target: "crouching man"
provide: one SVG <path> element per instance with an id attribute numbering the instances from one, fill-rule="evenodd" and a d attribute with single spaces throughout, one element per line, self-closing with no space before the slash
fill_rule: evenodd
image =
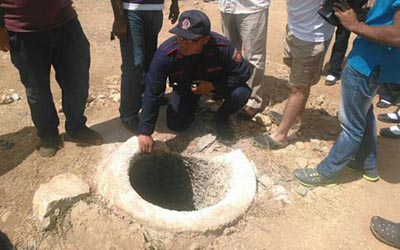
<path id="1" fill-rule="evenodd" d="M 215 117 L 218 136 L 223 140 L 230 140 L 234 139 L 234 133 L 229 123 L 229 117 L 241 109 L 247 102 L 252 92 L 246 82 L 250 77 L 249 65 L 242 57 L 240 53 L 225 37 L 210 31 L 210 22 L 208 18 L 203 12 L 196 10 L 190 10 L 182 13 L 177 26 L 169 31 L 176 35 L 168 39 L 161 45 L 154 56 L 148 73 L 146 77 L 146 87 L 143 99 L 141 119 L 139 130 L 139 145 L 141 153 L 151 153 L 153 146 L 153 140 L 152 135 L 166 88 L 166 82 L 167 76 L 173 88 L 172 98 L 167 109 L 167 126 L 172 130 L 179 132 L 188 128 L 193 121 L 200 96 L 213 92 L 224 98 L 224 102 L 217 112 Z"/>

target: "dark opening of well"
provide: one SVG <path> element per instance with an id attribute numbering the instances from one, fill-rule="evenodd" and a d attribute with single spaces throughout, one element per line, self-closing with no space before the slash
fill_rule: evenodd
<path id="1" fill-rule="evenodd" d="M 130 182 L 135 191 L 145 200 L 153 204 L 170 210 L 187 211 L 197 210 L 215 204 L 225 196 L 228 184 L 229 174 L 226 167 L 222 166 L 216 166 L 205 161 L 197 159 L 182 157 L 177 155 L 165 153 L 158 153 L 156 154 L 145 155 L 131 164 L 129 174 Z"/>

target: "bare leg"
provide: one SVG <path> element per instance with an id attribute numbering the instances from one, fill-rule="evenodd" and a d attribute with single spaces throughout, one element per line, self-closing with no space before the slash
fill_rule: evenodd
<path id="1" fill-rule="evenodd" d="M 272 139 L 279 143 L 283 143 L 287 141 L 287 136 L 290 129 L 296 121 L 300 121 L 305 109 L 306 103 L 308 99 L 311 87 L 307 86 L 308 87 L 291 87 L 291 93 L 288 99 L 283 115 L 282 120 L 276 131 L 271 134 Z"/>

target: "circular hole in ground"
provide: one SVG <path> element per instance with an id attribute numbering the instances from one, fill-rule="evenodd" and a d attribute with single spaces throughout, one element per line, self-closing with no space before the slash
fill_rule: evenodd
<path id="1" fill-rule="evenodd" d="M 200 159 L 184 157 L 178 155 L 166 153 L 155 153 L 153 154 L 145 155 L 139 159 L 131 163 L 129 171 L 130 183 L 137 193 L 145 200 L 153 204 L 166 209 L 181 211 L 192 211 L 201 209 L 216 204 L 225 197 L 229 184 L 230 173 L 228 168 L 222 165 L 217 165 Z"/>

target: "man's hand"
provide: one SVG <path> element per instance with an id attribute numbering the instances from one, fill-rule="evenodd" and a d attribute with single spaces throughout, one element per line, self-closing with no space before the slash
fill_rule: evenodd
<path id="1" fill-rule="evenodd" d="M 342 25 L 345 29 L 349 31 L 353 31 L 360 23 L 360 21 L 358 20 L 356 12 L 351 8 L 347 2 L 335 2 L 335 7 L 333 7 L 333 11 L 340 21 Z"/>
<path id="2" fill-rule="evenodd" d="M 127 25 L 124 19 L 120 18 L 121 19 L 115 19 L 113 25 L 112 30 L 112 34 L 116 35 L 119 38 L 124 37 L 127 32 Z"/>
<path id="3" fill-rule="evenodd" d="M 193 82 L 197 84 L 197 86 L 192 86 L 192 88 L 191 89 L 194 94 L 200 95 L 204 95 L 209 93 L 215 90 L 215 88 L 213 84 L 211 82 L 203 80 L 196 80 Z"/>
<path id="4" fill-rule="evenodd" d="M 0 27 L 0 50 L 6 52 L 9 50 L 10 50 L 9 36 L 8 32 L 4 27 Z"/>
<path id="5" fill-rule="evenodd" d="M 173 24 L 178 20 L 179 14 L 179 8 L 178 1 L 172 1 L 170 8 L 170 10 L 168 11 L 170 11 L 168 19 L 172 22 L 170 23 Z"/>
<path id="6" fill-rule="evenodd" d="M 143 135 L 139 135 L 139 139 L 138 137 L 139 143 L 139 149 L 140 153 L 151 153 L 153 149 L 153 144 L 154 142 L 152 137 L 151 136 Z"/>

